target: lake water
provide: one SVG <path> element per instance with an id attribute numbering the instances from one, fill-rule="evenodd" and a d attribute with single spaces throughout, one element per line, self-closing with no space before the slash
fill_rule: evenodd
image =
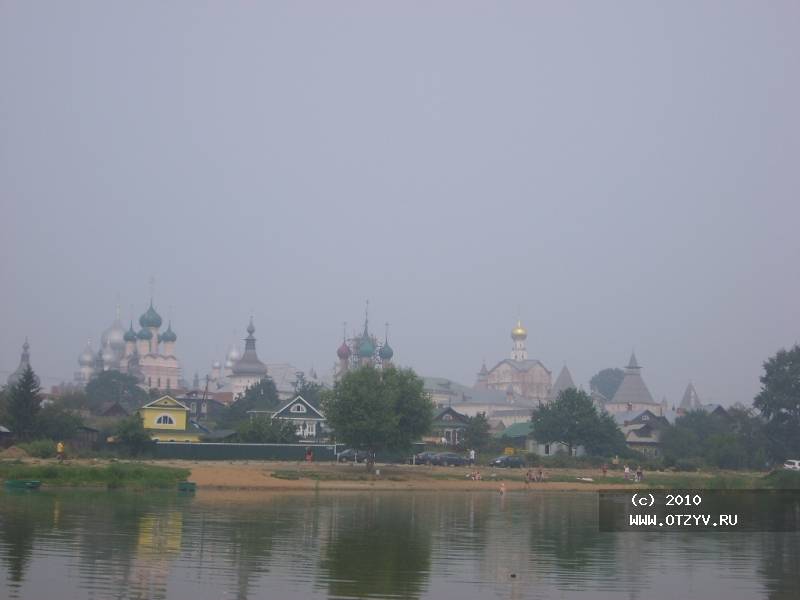
<path id="1" fill-rule="evenodd" d="M 597 525 L 597 499 L 593 493 L 510 493 L 503 497 L 488 493 L 425 493 L 229 494 L 200 492 L 194 497 L 173 493 L 44 492 L 0 493 L 0 598 L 63 599 L 105 598 L 180 599 L 428 598 L 462 600 L 502 598 L 713 599 L 800 598 L 800 533 L 746 534 L 731 532 L 679 533 L 599 533 Z"/>

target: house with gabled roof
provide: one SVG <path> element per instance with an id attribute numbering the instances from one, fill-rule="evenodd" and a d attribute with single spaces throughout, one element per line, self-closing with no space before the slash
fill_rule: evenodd
<path id="1" fill-rule="evenodd" d="M 324 414 L 301 396 L 299 395 L 272 414 L 272 418 L 291 422 L 296 425 L 297 431 L 297 435 L 302 439 L 317 438 L 321 436 L 324 430 L 324 425 L 326 420 Z"/>
<path id="2" fill-rule="evenodd" d="M 469 417 L 448 406 L 438 412 L 434 417 L 431 429 L 431 436 L 423 437 L 424 442 L 433 443 L 457 446 L 463 441 L 465 431 L 469 422 Z"/>
<path id="3" fill-rule="evenodd" d="M 189 417 L 190 408 L 169 395 L 165 395 L 141 407 L 136 413 L 142 418 L 144 428 L 154 441 L 182 441 L 189 442 L 200 440 L 200 431 L 191 424 Z"/>

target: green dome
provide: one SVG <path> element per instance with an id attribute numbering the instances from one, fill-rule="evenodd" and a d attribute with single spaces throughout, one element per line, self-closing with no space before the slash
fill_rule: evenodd
<path id="1" fill-rule="evenodd" d="M 141 327 L 146 328 L 152 327 L 155 328 L 159 328 L 162 324 L 162 319 L 160 315 L 156 312 L 153 306 L 151 301 L 150 305 L 146 312 L 142 314 L 139 320 Z"/>
<path id="2" fill-rule="evenodd" d="M 137 333 L 137 338 L 141 340 L 148 340 L 152 339 L 152 335 L 154 334 L 148 330 L 143 328 Z"/>
<path id="3" fill-rule="evenodd" d="M 379 355 L 382 360 L 390 360 L 393 356 L 393 349 L 389 345 L 387 341 L 379 350 Z"/>
<path id="4" fill-rule="evenodd" d="M 123 338 L 125 342 L 134 342 L 137 338 L 136 333 L 133 329 L 132 326 L 132 322 L 131 322 L 129 330 L 125 332 Z"/>
<path id="5" fill-rule="evenodd" d="M 361 339 L 358 348 L 358 356 L 361 358 L 372 358 L 374 354 L 375 350 L 375 346 L 371 339 L 367 335 Z"/>
<path id="6" fill-rule="evenodd" d="M 176 342 L 177 338 L 176 334 L 172 331 L 170 322 L 166 331 L 160 337 L 160 341 L 165 342 Z"/>

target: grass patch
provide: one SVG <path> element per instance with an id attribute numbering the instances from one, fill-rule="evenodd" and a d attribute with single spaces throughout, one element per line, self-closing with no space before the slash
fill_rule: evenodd
<path id="1" fill-rule="evenodd" d="M 65 464 L 35 465 L 16 461 L 0 463 L 0 480 L 27 479 L 39 480 L 48 485 L 70 487 L 106 487 L 110 489 L 167 489 L 175 487 L 178 481 L 184 480 L 191 474 L 188 469 L 155 466 L 133 463 L 114 463 L 110 465 L 83 465 Z"/>
<path id="2" fill-rule="evenodd" d="M 761 482 L 763 486 L 772 489 L 800 489 L 800 472 L 785 470 L 775 470 L 762 478 Z"/>

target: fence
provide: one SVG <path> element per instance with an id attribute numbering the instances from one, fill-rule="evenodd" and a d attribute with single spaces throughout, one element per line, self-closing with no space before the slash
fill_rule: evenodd
<path id="1" fill-rule="evenodd" d="M 312 450 L 315 462 L 336 461 L 336 444 L 270 444 L 234 443 L 158 442 L 155 446 L 155 454 L 156 458 L 195 460 L 270 460 L 303 461 L 308 447 Z M 338 445 L 339 453 L 343 450 L 344 446 Z"/>

